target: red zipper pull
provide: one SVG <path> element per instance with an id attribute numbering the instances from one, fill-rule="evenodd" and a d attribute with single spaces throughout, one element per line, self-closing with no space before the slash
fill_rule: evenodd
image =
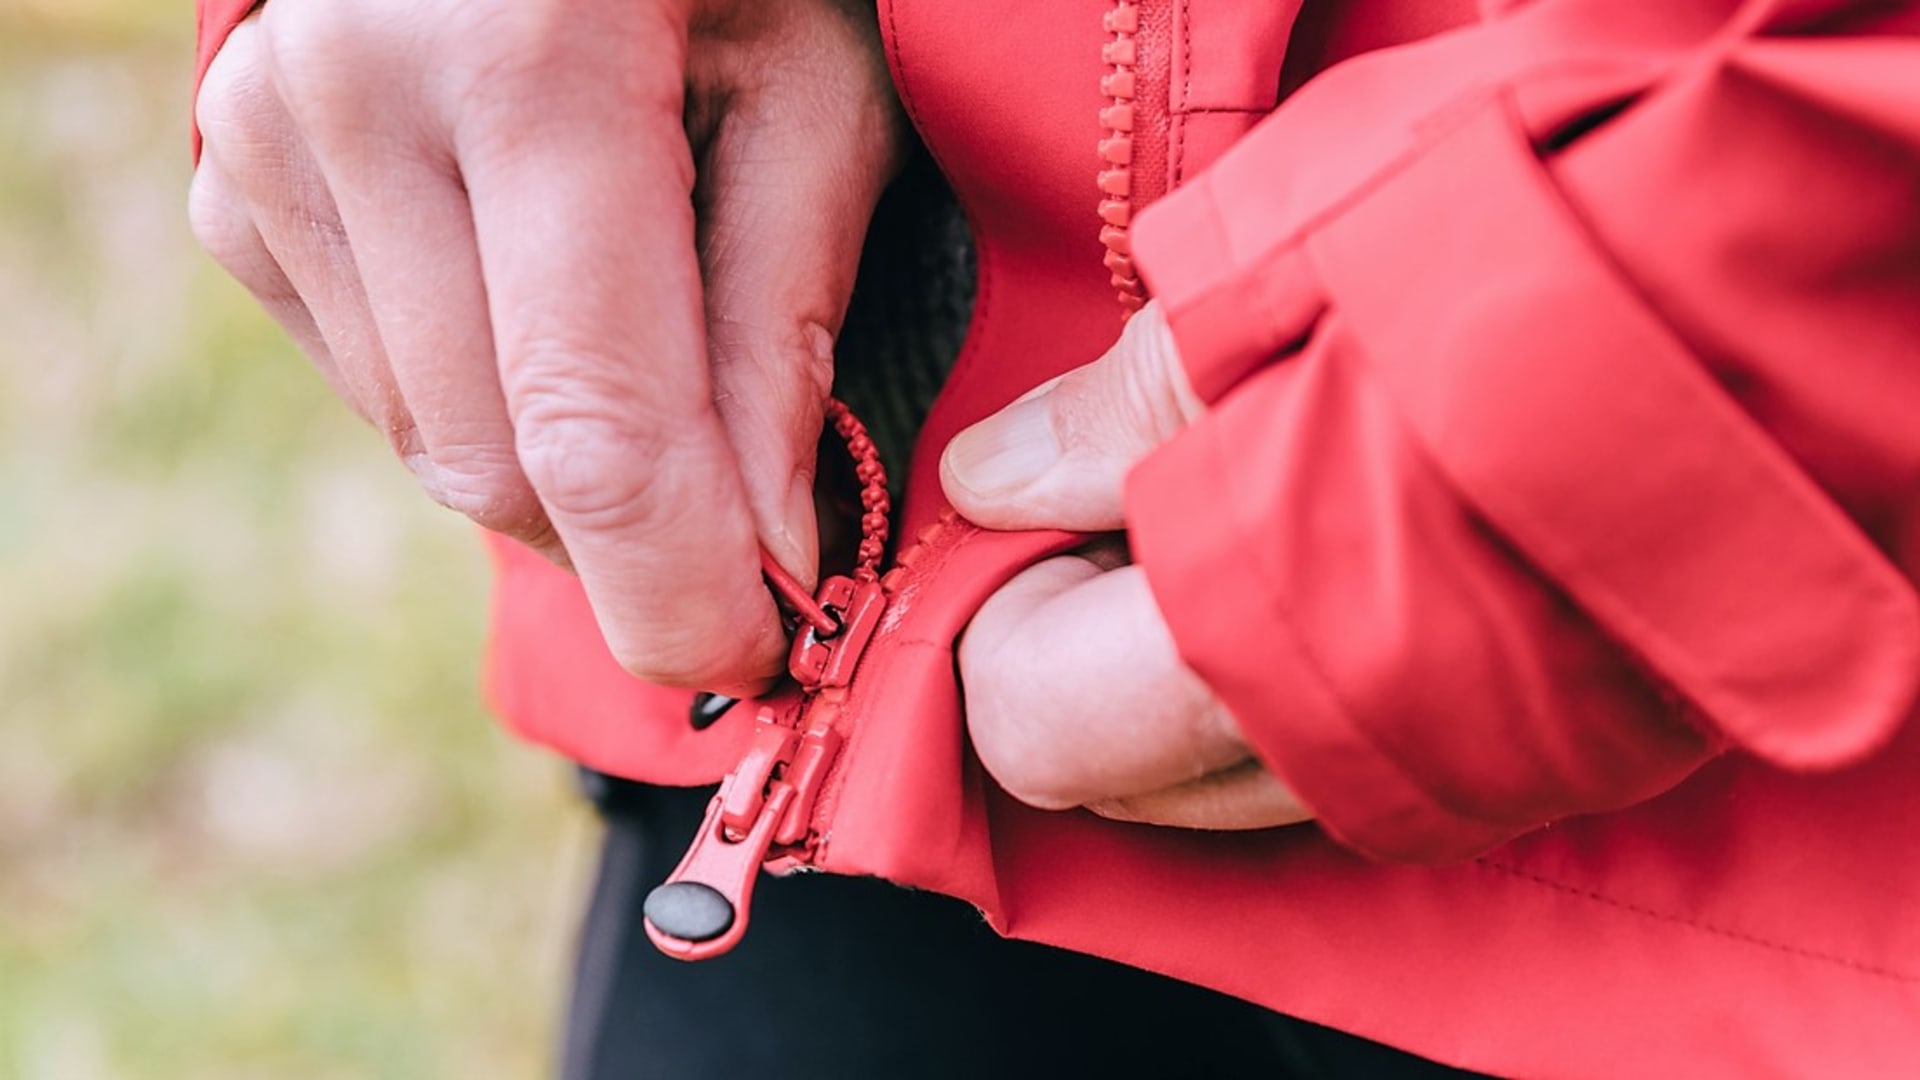
<path id="1" fill-rule="evenodd" d="M 802 735 L 794 726 L 805 702 L 796 694 L 787 702 L 762 704 L 749 752 L 716 792 L 691 847 L 668 881 L 650 892 L 643 906 L 647 934 L 659 948 L 671 955 L 691 960 L 724 953 L 736 944 L 747 926 L 754 878 L 765 861 L 797 791 L 777 775 L 792 763 Z"/>
<path id="2" fill-rule="evenodd" d="M 842 744 L 842 702 L 856 665 L 878 626 L 887 601 L 877 570 L 888 534 L 890 502 L 884 469 L 867 431 L 842 402 L 828 400 L 826 418 L 846 444 L 862 488 L 861 541 L 853 574 L 827 578 L 812 596 L 763 550 L 760 555 L 767 584 L 795 616 L 797 633 L 789 655 L 789 671 L 796 684 L 761 703 L 749 752 L 721 784 L 688 851 L 667 881 L 650 893 L 643 907 L 647 935 L 664 953 L 692 961 L 726 953 L 745 935 L 758 869 L 767 864 L 803 865 L 812 860 L 816 839 L 810 835 L 813 810 Z"/>
<path id="3" fill-rule="evenodd" d="M 830 616 L 836 632 L 824 637 L 812 624 L 804 624 L 792 647 L 789 666 L 796 685 L 761 704 L 748 752 L 720 786 L 690 847 L 668 881 L 650 892 L 643 906 L 647 935 L 662 951 L 685 960 L 704 959 L 727 952 L 742 938 L 749 920 L 752 894 L 760 866 L 773 862 L 802 866 L 812 858 L 811 814 L 844 740 L 839 728 L 844 690 L 885 609 L 885 594 L 878 581 L 835 576 L 822 583 L 816 602 Z"/>

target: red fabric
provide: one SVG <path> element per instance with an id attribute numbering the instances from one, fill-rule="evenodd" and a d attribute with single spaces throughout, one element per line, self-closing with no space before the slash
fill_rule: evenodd
<path id="1" fill-rule="evenodd" d="M 1169 72 L 1163 94 L 1136 102 L 1148 130 L 1166 132 L 1166 181 L 1185 184 L 1137 219 L 1133 246 L 1211 411 L 1137 470 L 1127 492 L 1134 543 L 1185 656 L 1228 701 L 1264 759 L 1306 794 L 1325 826 L 1223 836 L 1134 827 L 1014 805 L 965 752 L 950 646 L 986 590 L 1060 541 L 979 533 L 921 579 L 855 679 L 863 713 L 831 787 L 821 866 L 950 892 L 977 904 L 1003 932 L 1118 958 L 1469 1068 L 1521 1076 L 1905 1076 L 1920 1054 L 1920 864 L 1906 858 L 1920 814 L 1920 726 L 1911 722 L 1920 631 L 1911 582 L 1920 565 L 1920 203 L 1920 47 L 1909 5 L 1838 2 L 1483 0 L 1477 12 L 1413 0 L 1324 1 L 1294 4 L 1150 0 L 1141 64 Z M 938 513 L 937 451 L 953 434 L 1044 378 L 1096 357 L 1118 327 L 1096 219 L 1103 2 L 882 0 L 888 58 L 907 109 L 967 207 L 981 249 L 976 321 L 911 467 L 905 535 Z M 516 730 L 615 772 L 670 783 L 717 777 L 738 734 L 687 735 L 683 699 L 633 684 L 606 657 L 573 581 L 503 545 L 491 685 Z M 205 48 L 226 29 L 202 4 Z"/>
<path id="2" fill-rule="evenodd" d="M 1592 33 L 1589 16 L 1618 5 L 1541 4 L 1494 26 L 1349 63 L 1312 85 L 1201 178 L 1142 216 L 1135 257 L 1162 300 L 1211 413 L 1134 475 L 1129 498 L 1135 545 L 1188 659 L 1224 695 L 1266 758 L 1344 839 L 1386 858 L 1453 859 L 1565 816 L 1630 805 L 1666 788 L 1708 757 L 1721 737 L 1786 767 L 1833 768 L 1878 750 L 1911 713 L 1920 666 L 1920 615 L 1911 584 L 1726 385 L 1765 387 L 1820 355 L 1846 358 L 1826 376 L 1853 390 L 1832 404 L 1888 399 L 1887 373 L 1920 392 L 1920 370 L 1900 371 L 1915 329 L 1913 227 L 1884 233 L 1918 160 L 1897 125 L 1920 123 L 1920 106 L 1889 64 L 1875 82 L 1887 131 L 1825 154 L 1817 178 L 1775 165 L 1824 142 L 1835 111 L 1808 108 L 1803 94 L 1755 94 L 1747 50 L 1794 62 L 1802 79 L 1889 47 L 1888 38 L 1836 50 L 1825 38 L 1761 40 L 1778 22 L 1753 5 L 1727 24 L 1680 4 Z M 1532 144 L 1635 97 L 1559 155 L 1608 176 L 1594 202 L 1633 182 L 1647 204 L 1681 197 L 1688 213 L 1635 210 L 1615 220 L 1659 262 L 1678 246 L 1696 258 L 1669 283 L 1688 321 L 1670 322 L 1565 197 Z M 1872 456 L 1890 487 L 1867 495 L 1894 509 L 1920 461 L 1920 436 L 1881 442 L 1819 416 L 1850 461 Z M 1710 369 L 1694 342 L 1737 333 L 1761 298 L 1793 313 Z M 1316 185 L 1285 169 L 1304 146 L 1358 148 L 1327 161 Z M 1373 140 L 1339 140 L 1354 97 L 1374 103 Z M 1206 504 L 1232 507 L 1236 527 L 1201 533 L 1190 514 Z M 1330 706 L 1301 716 L 1301 682 L 1315 683 Z M 1831 285 L 1807 287 L 1812 259 L 1833 265 Z M 1741 256 L 1756 229 L 1771 229 L 1772 250 Z M 1706 741 L 1681 722 L 1668 696 L 1681 698 Z"/>
<path id="3" fill-rule="evenodd" d="M 231 32 L 255 6 L 258 0 L 196 0 L 197 45 L 195 75 L 196 90 L 214 57 Z M 191 149 L 194 162 L 198 162 L 201 144 L 201 135 L 196 124 L 192 126 Z"/>

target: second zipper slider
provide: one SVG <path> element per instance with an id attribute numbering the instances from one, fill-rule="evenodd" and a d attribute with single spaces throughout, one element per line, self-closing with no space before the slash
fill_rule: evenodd
<path id="1" fill-rule="evenodd" d="M 843 741 L 839 725 L 845 689 L 884 612 L 887 598 L 879 581 L 864 576 L 827 578 L 814 600 L 830 621 L 803 622 L 790 651 L 789 670 L 796 684 L 760 704 L 749 750 L 721 784 L 689 849 L 666 883 L 651 891 L 643 907 L 646 933 L 658 948 L 679 959 L 696 960 L 723 954 L 735 946 L 747 929 L 753 889 L 761 867 L 771 861 L 803 866 L 812 856 L 811 816 Z"/>

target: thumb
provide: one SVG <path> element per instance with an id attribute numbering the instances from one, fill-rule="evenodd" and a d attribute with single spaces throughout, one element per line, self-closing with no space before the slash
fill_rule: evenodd
<path id="1" fill-rule="evenodd" d="M 710 143 L 700 181 L 700 244 L 716 405 L 740 461 L 747 498 L 762 542 L 780 564 L 810 587 L 816 576 L 819 541 L 813 494 L 815 457 L 822 430 L 824 404 L 833 379 L 833 348 L 855 280 L 868 222 L 895 165 L 891 115 L 877 107 L 869 117 L 854 109 L 795 117 L 790 99 L 768 93 L 737 102 Z"/>
<path id="2" fill-rule="evenodd" d="M 1202 407 L 1189 386 L 1159 304 L 1151 302 L 1129 321 L 1118 342 L 1099 359 L 1044 385 L 952 439 L 941 461 L 944 491 L 955 508 L 979 525 L 1001 529 L 1058 528 L 1079 531 L 1108 531 L 1123 528 L 1122 494 L 1125 476 L 1135 463 L 1198 415 Z"/>

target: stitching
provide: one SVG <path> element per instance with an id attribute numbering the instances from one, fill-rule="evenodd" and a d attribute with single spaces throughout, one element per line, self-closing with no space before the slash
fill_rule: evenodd
<path id="1" fill-rule="evenodd" d="M 1182 83 L 1178 105 L 1169 113 L 1174 141 L 1169 189 L 1179 186 L 1184 180 L 1184 156 L 1186 128 L 1185 118 L 1192 80 L 1192 40 L 1190 0 L 1180 0 L 1176 20 L 1182 48 Z"/>
<path id="2" fill-rule="evenodd" d="M 916 128 L 920 127 L 918 110 L 915 105 L 910 82 L 906 75 L 904 57 L 898 46 L 899 36 L 897 26 L 897 4 L 892 0 L 882 0 L 886 10 L 887 27 L 886 46 L 894 67 L 899 74 L 897 81 L 903 108 Z M 938 163 L 938 155 L 929 145 L 929 151 Z"/>
<path id="3" fill-rule="evenodd" d="M 1835 954 L 1789 944 L 1717 924 L 1690 918 L 1621 900 L 1594 890 L 1569 884 L 1487 858 L 1475 859 L 1475 864 L 1560 893 L 1595 902 L 1626 912 L 1682 926 L 1711 935 L 1800 958 L 1836 965 L 1857 973 L 1907 984 L 1920 984 L 1920 975 L 1871 964 Z"/>
<path id="4" fill-rule="evenodd" d="M 1213 114 L 1248 115 L 1266 115 L 1274 110 L 1269 106 L 1211 106 L 1189 107 L 1184 106 L 1173 110 L 1173 115 L 1178 116 Z"/>
<path id="5" fill-rule="evenodd" d="M 1175 111 L 1184 111 L 1189 101 L 1193 70 L 1192 57 L 1192 41 L 1190 0 L 1180 0 L 1178 12 L 1178 24 L 1180 28 L 1182 43 L 1182 69 L 1183 77 L 1179 103 Z"/>

